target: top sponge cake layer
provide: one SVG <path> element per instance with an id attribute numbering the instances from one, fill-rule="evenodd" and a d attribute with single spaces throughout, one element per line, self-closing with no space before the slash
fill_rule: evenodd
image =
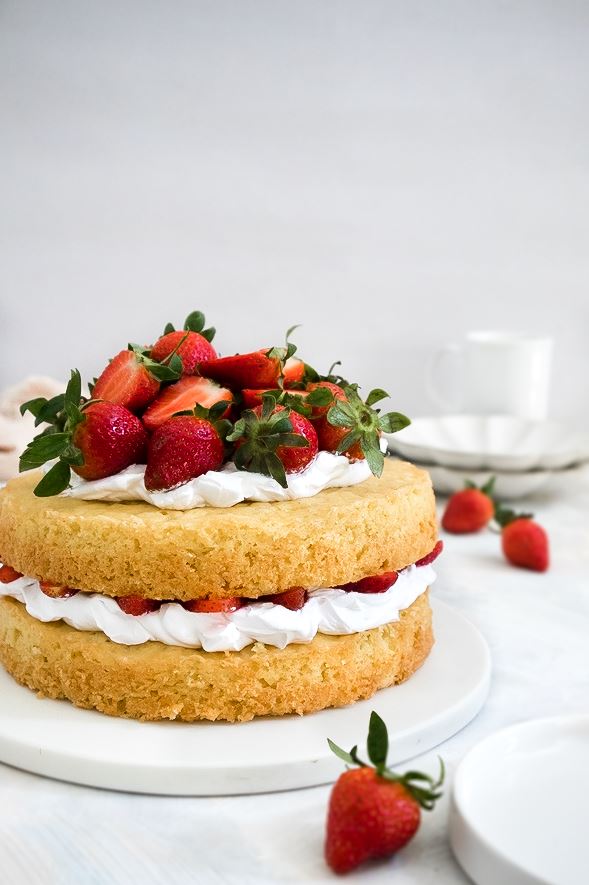
<path id="1" fill-rule="evenodd" d="M 80 589 L 114 596 L 136 594 L 149 598 L 186 600 L 204 597 L 248 596 L 252 598 L 298 586 L 309 588 L 334 586 L 371 575 L 399 569 L 426 555 L 436 542 L 436 522 L 433 492 L 428 474 L 412 465 L 387 459 L 382 477 L 347 488 L 328 489 L 311 498 L 271 503 L 242 503 L 227 509 L 205 507 L 183 512 L 160 510 L 144 502 L 122 503 L 90 502 L 64 497 L 38 498 L 32 494 L 40 474 L 27 474 L 10 482 L 0 493 L 0 559 L 25 574 Z"/>

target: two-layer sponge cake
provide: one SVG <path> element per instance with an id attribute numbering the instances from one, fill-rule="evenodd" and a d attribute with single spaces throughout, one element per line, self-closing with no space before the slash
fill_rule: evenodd
<path id="1" fill-rule="evenodd" d="M 46 499 L 33 496 L 34 474 L 12 481 L 0 494 L 0 555 L 23 575 L 99 595 L 99 602 L 132 594 L 155 600 L 185 600 L 239 596 L 251 601 L 295 587 L 332 588 L 382 573 L 402 572 L 388 594 L 398 591 L 405 569 L 429 554 L 437 541 L 433 494 L 428 474 L 408 464 L 390 461 L 380 479 L 371 478 L 354 487 L 328 489 L 313 497 L 273 503 L 242 503 L 228 509 L 204 508 L 181 512 L 159 510 L 146 503 L 103 503 L 60 497 Z M 148 719 L 168 718 L 245 720 L 257 715 L 299 713 L 348 704 L 408 678 L 424 661 L 433 643 L 426 575 L 413 592 L 422 592 L 394 618 L 374 628 L 343 634 L 318 633 L 309 643 L 293 642 L 282 648 L 256 641 L 240 650 L 206 651 L 149 641 L 134 645 L 119 644 L 100 630 L 79 630 L 61 620 L 48 624 L 28 613 L 22 601 L 6 596 L 0 599 L 0 660 L 16 680 L 45 696 L 64 699 L 114 715 Z M 67 618 L 67 607 L 81 601 L 78 594 L 64 599 L 44 598 L 46 615 L 55 604 Z M 181 611 L 184 618 L 237 618 L 247 610 L 243 607 L 232 613 L 210 615 Z M 314 595 L 298 611 L 282 610 L 286 619 L 302 618 Z M 414 567 L 415 576 L 430 571 L 427 565 Z M 26 579 L 0 586 L 5 592 Z M 133 615 L 120 611 L 120 619 L 133 619 Z M 141 618 L 162 617 L 160 610 Z"/>
<path id="2" fill-rule="evenodd" d="M 426 658 L 434 642 L 427 589 L 434 577 L 431 563 L 439 551 L 433 492 L 428 474 L 409 464 L 385 459 L 348 425 L 349 446 L 338 451 L 330 440 L 340 414 L 332 400 L 309 397 L 306 416 L 291 405 L 321 385 L 346 408 L 351 402 L 364 423 L 385 420 L 367 404 L 355 405 L 356 388 L 328 381 L 299 382 L 299 394 L 284 395 L 289 352 L 278 359 L 281 375 L 273 398 L 264 397 L 264 410 L 245 407 L 248 394 L 264 395 L 229 377 L 221 391 L 222 411 L 232 404 L 231 425 L 220 430 L 219 414 L 198 409 L 188 417 L 176 415 L 199 402 L 195 390 L 224 363 L 254 355 L 198 362 L 198 376 L 156 379 L 148 407 L 124 394 L 98 380 L 91 403 L 84 401 L 72 380 L 65 402 L 47 406 L 42 418 L 62 404 L 67 418 L 55 431 L 23 454 L 23 469 L 42 463 L 47 452 L 59 461 L 45 476 L 37 469 L 10 482 L 0 493 L 0 662 L 17 681 L 45 697 L 60 698 L 113 715 L 148 720 L 167 719 L 244 721 L 256 716 L 304 713 L 349 704 L 410 677 Z M 130 433 L 146 433 L 145 449 L 127 454 L 110 469 L 96 469 L 96 449 L 86 439 L 97 424 L 101 441 L 113 401 L 129 414 Z M 264 459 L 248 444 L 266 432 Z M 218 464 L 209 461 L 216 433 L 222 441 Z M 129 351 L 142 367 L 155 371 L 146 357 Z M 70 447 L 58 453 L 59 433 L 67 435 Z M 72 396 L 81 410 L 72 430 Z M 104 372 L 130 360 L 120 354 Z M 190 405 L 178 400 L 190 385 Z M 198 431 L 186 449 L 186 433 Z M 273 360 L 274 350 L 258 353 Z"/>

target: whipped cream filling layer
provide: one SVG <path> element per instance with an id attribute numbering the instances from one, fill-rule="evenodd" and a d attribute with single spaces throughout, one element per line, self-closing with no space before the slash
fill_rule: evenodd
<path id="1" fill-rule="evenodd" d="M 202 649 L 209 652 L 238 651 L 258 641 L 281 649 L 292 643 L 310 643 L 317 634 L 344 635 L 365 631 L 398 620 L 402 611 L 407 608 L 434 582 L 436 575 L 431 565 L 419 566 L 413 565 L 399 572 L 397 581 L 384 593 L 358 593 L 329 588 L 312 591 L 302 609 L 294 611 L 270 602 L 254 602 L 232 613 L 195 613 L 188 611 L 179 603 L 164 603 L 158 611 L 138 616 L 129 615 L 122 611 L 115 599 L 99 594 L 80 593 L 68 598 L 50 598 L 43 593 L 35 579 L 23 577 L 8 584 L 0 584 L 0 596 L 10 596 L 24 604 L 29 615 L 42 622 L 62 621 L 79 630 L 104 632 L 113 642 L 125 645 L 139 645 L 153 640 L 168 645 Z"/>
<path id="2" fill-rule="evenodd" d="M 238 470 L 232 462 L 227 462 L 219 471 L 211 471 L 169 491 L 154 492 L 147 490 L 144 483 L 145 465 L 133 465 L 114 475 L 100 480 L 86 481 L 72 472 L 71 485 L 61 495 L 86 500 L 94 500 L 114 502 L 144 501 L 160 509 L 187 510 L 205 506 L 225 508 L 233 506 L 244 501 L 261 502 L 272 502 L 311 497 L 328 488 L 351 486 L 363 482 L 372 475 L 365 459 L 353 462 L 344 456 L 321 451 L 303 472 L 287 474 L 288 488 L 283 488 L 272 477 Z M 381 449 L 386 452 L 386 440 L 381 440 Z"/>

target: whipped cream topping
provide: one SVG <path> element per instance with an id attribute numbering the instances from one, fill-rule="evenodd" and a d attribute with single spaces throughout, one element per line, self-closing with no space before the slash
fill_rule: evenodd
<path id="1" fill-rule="evenodd" d="M 413 565 L 399 572 L 397 581 L 384 593 L 358 593 L 329 588 L 312 591 L 302 609 L 294 611 L 270 602 L 254 602 L 232 613 L 195 613 L 188 611 L 179 603 L 164 603 L 158 611 L 138 616 L 129 615 L 122 611 L 115 599 L 99 594 L 80 593 L 68 598 L 51 598 L 44 594 L 34 578 L 22 577 L 8 584 L 0 584 L 0 596 L 10 596 L 24 604 L 29 615 L 42 622 L 63 621 L 81 631 L 101 631 L 117 644 L 138 645 L 151 641 L 189 648 L 201 648 L 208 652 L 225 651 L 238 651 L 258 641 L 281 649 L 292 643 L 310 643 L 317 633 L 336 635 L 353 634 L 399 620 L 400 613 L 411 605 L 436 578 L 432 565 L 418 566 Z"/>
<path id="2" fill-rule="evenodd" d="M 142 500 L 160 509 L 187 510 L 206 506 L 227 508 L 244 501 L 271 502 L 311 497 L 330 487 L 343 487 L 359 484 L 372 476 L 366 460 L 352 462 L 346 456 L 321 451 L 303 472 L 287 474 L 288 488 L 283 488 L 272 478 L 261 474 L 239 471 L 232 462 L 227 462 L 219 471 L 210 471 L 172 490 L 156 492 L 147 490 L 144 483 L 145 465 L 133 465 L 114 475 L 100 480 L 86 481 L 72 472 L 71 485 L 62 495 L 80 499 L 119 502 Z M 381 440 L 381 448 L 386 452 L 386 440 Z"/>

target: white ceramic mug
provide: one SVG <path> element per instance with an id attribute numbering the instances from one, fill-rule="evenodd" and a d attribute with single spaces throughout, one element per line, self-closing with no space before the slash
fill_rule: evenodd
<path id="1" fill-rule="evenodd" d="M 523 333 L 483 331 L 466 333 L 464 343 L 447 345 L 434 354 L 427 368 L 426 380 L 430 395 L 446 411 L 459 411 L 472 414 L 508 414 L 530 419 L 543 420 L 547 414 L 553 343 L 551 337 L 539 337 Z M 443 364 L 451 358 L 455 361 L 456 381 L 450 394 L 440 388 L 439 374 Z"/>

